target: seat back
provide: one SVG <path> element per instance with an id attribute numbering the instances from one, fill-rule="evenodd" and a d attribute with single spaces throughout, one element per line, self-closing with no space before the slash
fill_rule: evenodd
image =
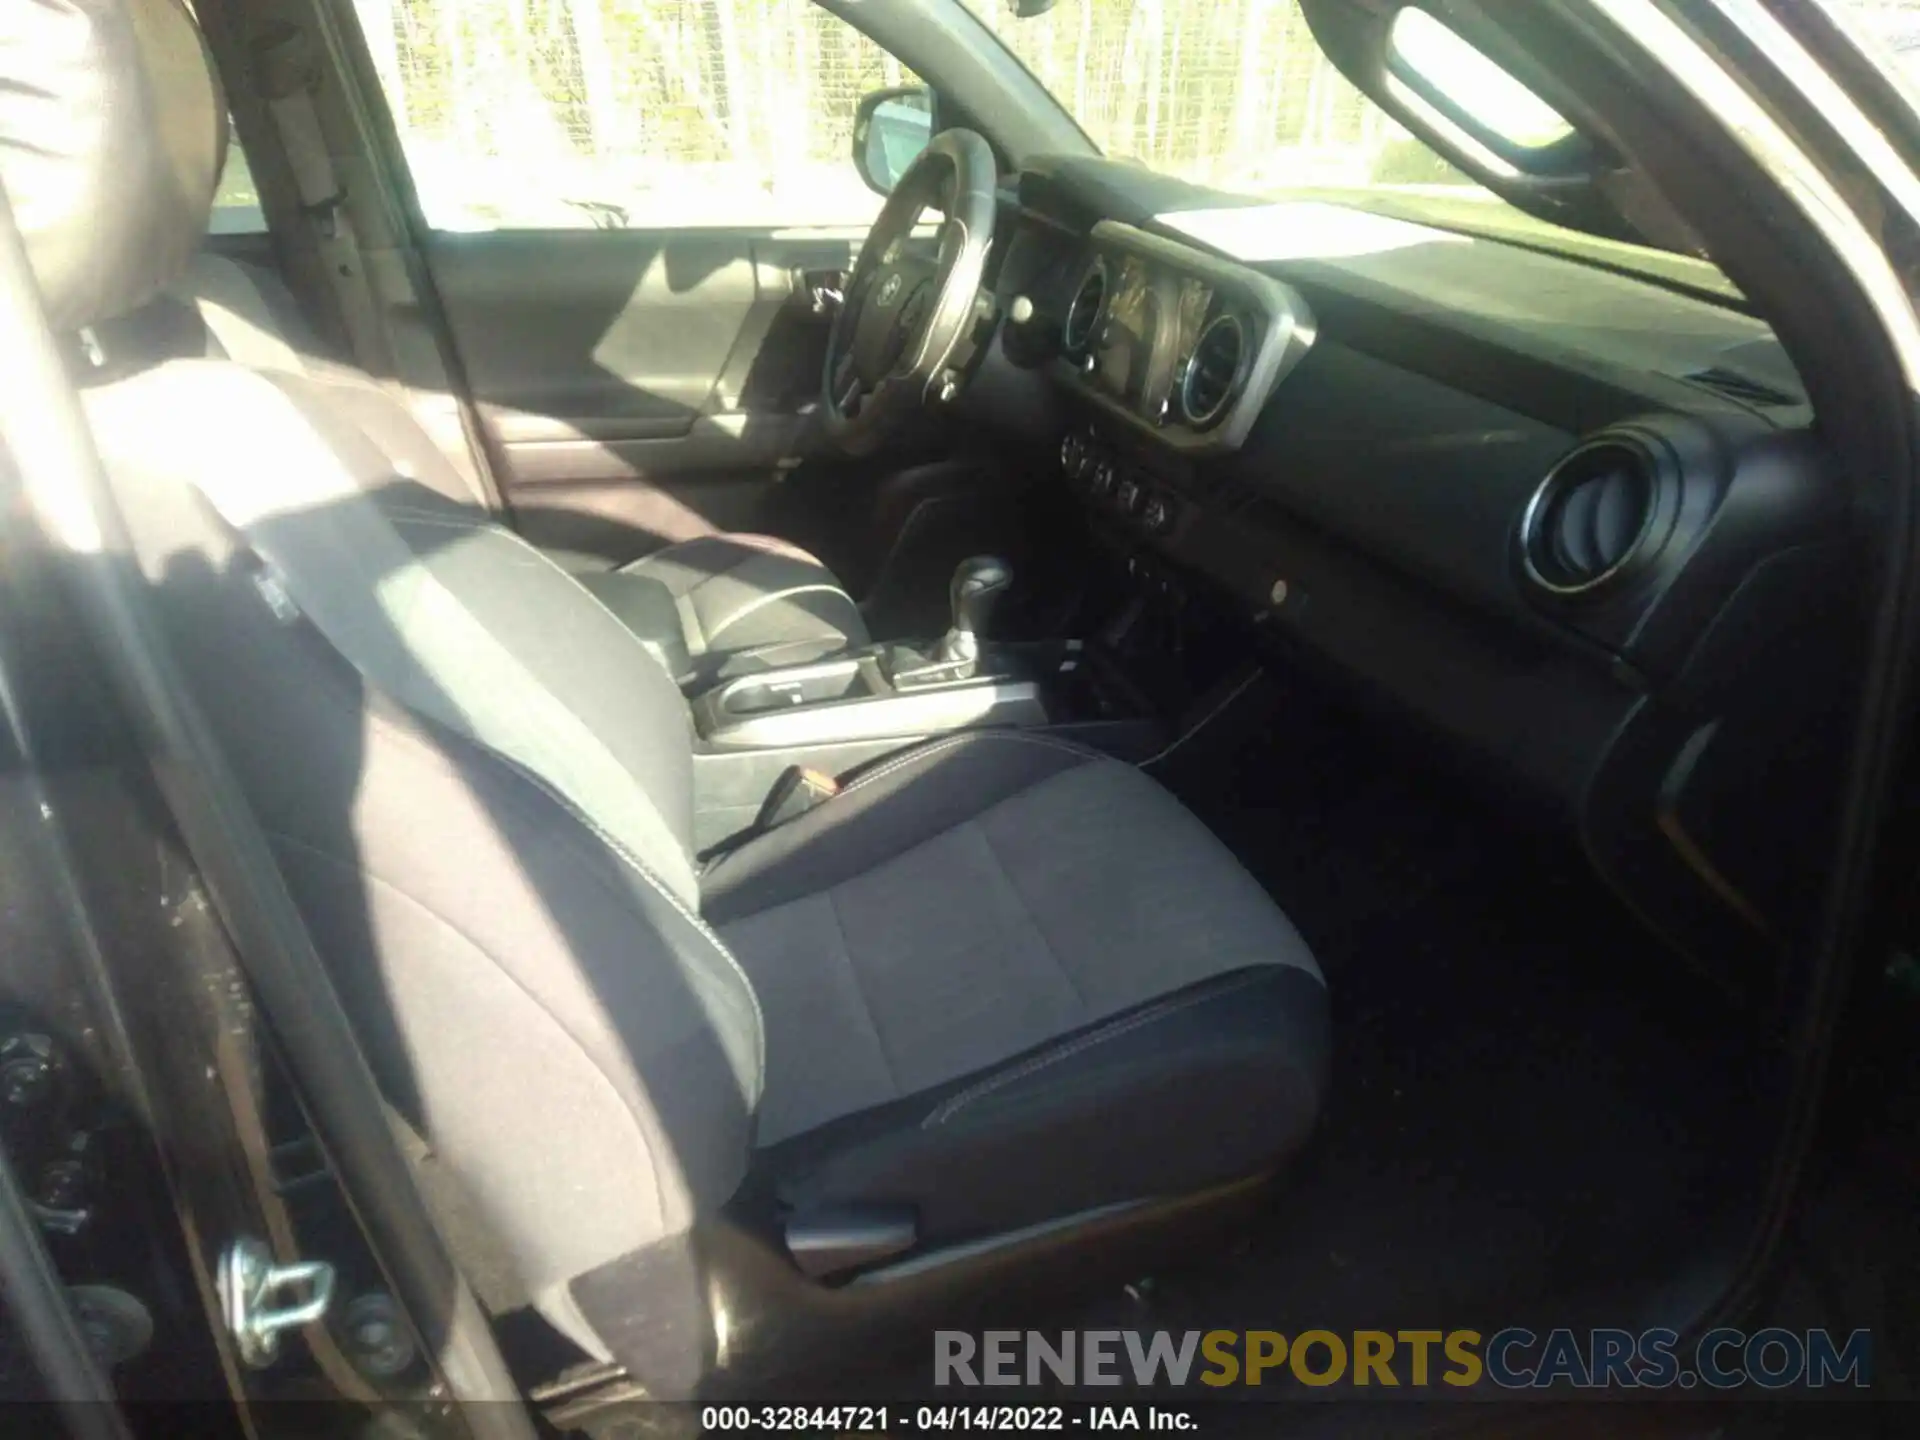
<path id="1" fill-rule="evenodd" d="M 168 291 L 181 311 L 197 322 L 191 352 L 176 349 L 154 359 L 187 353 L 225 358 L 262 373 L 302 375 L 329 396 L 328 412 L 351 422 L 358 432 L 385 451 L 391 469 L 484 516 L 490 507 L 483 484 L 473 472 L 452 462 L 396 391 L 330 353 L 300 313 L 297 302 L 275 273 L 203 251 Z"/>
<path id="2" fill-rule="evenodd" d="M 604 1351 L 573 1310 L 568 1280 L 685 1230 L 734 1191 L 744 1171 L 765 1043 L 753 989 L 700 916 L 691 852 L 691 742 L 688 710 L 671 680 L 612 614 L 542 554 L 399 468 L 322 378 L 184 358 L 128 370 L 109 364 L 84 397 L 108 472 L 177 661 L 243 784 L 397 1114 L 424 1139 L 431 1192 L 475 1288 L 498 1309 L 531 1301 L 590 1350 Z M 206 223 L 178 194 L 210 202 L 224 107 L 180 0 L 12 0 L 0 28 L 0 176 L 17 206 L 51 312 L 78 326 L 136 312 L 178 276 L 186 248 L 172 230 Z M 167 169 L 168 184 L 111 183 L 101 168 L 134 163 Z M 92 136 L 47 166 L 48 134 Z M 169 147 L 134 145 L 126 130 L 168 134 Z M 72 203 L 91 207 L 82 224 L 58 213 Z M 80 58 L 49 67 L 46 47 Z"/>

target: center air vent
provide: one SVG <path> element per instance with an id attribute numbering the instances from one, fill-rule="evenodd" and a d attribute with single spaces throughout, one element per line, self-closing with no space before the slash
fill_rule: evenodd
<path id="1" fill-rule="evenodd" d="M 1659 477 L 1651 457 L 1636 445 L 1616 440 L 1600 440 L 1578 448 L 1556 466 L 1535 492 L 1522 520 L 1521 543 L 1524 565 L 1532 581 L 1559 595 L 1587 593 L 1617 578 L 1648 551 L 1662 508 Z"/>
<path id="2" fill-rule="evenodd" d="M 1062 344 L 1066 353 L 1073 356 L 1084 354 L 1090 345 L 1107 298 L 1107 272 L 1103 262 L 1096 260 L 1082 281 L 1070 305 L 1062 326 Z"/>
<path id="3" fill-rule="evenodd" d="M 1180 380 L 1179 399 L 1182 418 L 1194 428 L 1203 428 L 1217 421 L 1232 398 L 1245 353 L 1245 331 L 1237 316 L 1226 312 L 1212 319 L 1201 332 Z"/>

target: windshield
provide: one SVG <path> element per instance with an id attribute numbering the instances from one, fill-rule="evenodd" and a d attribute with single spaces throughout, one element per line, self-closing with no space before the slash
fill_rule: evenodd
<path id="1" fill-rule="evenodd" d="M 1010 0 L 962 0 L 1017 55 L 1105 154 L 1220 190 L 1268 198 L 1330 200 L 1528 243 L 1730 295 L 1738 293 L 1710 262 L 1576 233 L 1531 217 L 1478 184 L 1394 121 L 1344 77 L 1319 47 L 1296 0 L 1061 0 L 1045 14 L 1021 19 Z M 1530 140 L 1552 140 L 1566 124 L 1476 52 L 1441 35 L 1415 35 L 1427 66 L 1443 67 L 1494 128 Z"/>
<path id="2" fill-rule="evenodd" d="M 1008 0 L 963 0 L 1027 66 L 1107 156 L 1136 160 L 1159 172 L 1224 189 L 1260 192 L 1306 186 L 1412 186 L 1493 198 L 1399 126 L 1346 80 L 1318 47 L 1296 0 L 1062 0 L 1046 14 L 1020 19 Z"/>

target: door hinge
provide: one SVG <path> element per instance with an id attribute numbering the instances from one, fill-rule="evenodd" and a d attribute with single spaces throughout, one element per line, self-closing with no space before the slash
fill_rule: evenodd
<path id="1" fill-rule="evenodd" d="M 254 1369 L 269 1366 L 278 1355 L 280 1333 L 322 1320 L 331 1304 L 335 1283 L 335 1268 L 326 1261 L 299 1261 L 284 1265 L 275 1263 L 271 1250 L 261 1242 L 248 1236 L 233 1242 L 220 1261 L 218 1284 L 226 1323 L 243 1363 Z"/>

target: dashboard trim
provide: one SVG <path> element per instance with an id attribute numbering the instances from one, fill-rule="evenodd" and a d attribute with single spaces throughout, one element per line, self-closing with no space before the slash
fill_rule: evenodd
<path id="1" fill-rule="evenodd" d="M 1229 402 L 1222 416 L 1204 431 L 1151 419 L 1098 388 L 1067 358 L 1054 363 L 1055 376 L 1077 397 L 1171 450 L 1190 456 L 1219 454 L 1240 448 L 1279 383 L 1299 364 L 1315 340 L 1315 320 L 1305 298 L 1290 285 L 1214 255 L 1116 221 L 1102 220 L 1092 227 L 1091 242 L 1101 257 L 1116 251 L 1135 255 L 1202 281 L 1252 313 L 1257 340 L 1237 394 Z"/>
<path id="2" fill-rule="evenodd" d="M 1234 387 L 1241 383 L 1241 370 L 1244 366 L 1245 326 L 1236 312 L 1229 310 L 1216 315 L 1203 326 L 1194 344 L 1195 357 L 1217 327 L 1230 326 L 1239 334 L 1237 344 L 1241 352 L 1235 363 L 1235 372 L 1228 386 L 1210 408 L 1197 414 L 1192 393 L 1197 366 L 1191 358 L 1180 376 L 1177 392 L 1180 413 L 1185 423 L 1196 430 L 1204 430 L 1215 424 L 1234 397 Z"/>
<path id="3" fill-rule="evenodd" d="M 1091 349 L 1110 303 L 1112 278 L 1104 257 L 1097 254 L 1082 273 L 1061 323 L 1061 350 L 1070 358 L 1076 359 Z M 1100 284 L 1100 298 L 1085 324 L 1086 334 L 1077 337 L 1074 332 L 1074 323 L 1089 285 L 1098 277 Z"/>
<path id="4" fill-rule="evenodd" d="M 1063 399 L 1061 467 L 1091 539 L 1140 604 L 1244 640 L 1268 661 L 1434 751 L 1486 786 L 1486 798 L 1581 846 L 1598 875 L 1653 928 L 1753 999 L 1781 979 L 1773 935 L 1799 933 L 1818 910 L 1817 858 L 1852 713 L 1836 701 L 1858 669 L 1850 626 L 1862 603 L 1852 512 L 1787 351 L 1762 320 L 1576 259 L 1454 232 L 1410 227 L 1396 243 L 1310 246 L 1280 213 L 1264 217 L 1276 247 L 1257 260 L 1204 239 L 1158 233 L 1209 197 L 1104 161 L 1022 176 L 1022 199 L 1069 223 L 1015 238 L 1021 286 L 1052 302 L 1099 254 L 1126 300 L 1077 373 L 1038 345 L 1010 357 Z M 1250 363 L 1274 314 L 1284 329 L 1236 406 L 1259 420 L 1243 432 L 1196 432 L 1167 384 L 1208 322 L 1227 309 L 1240 315 Z M 1212 403 L 1231 345 L 1214 350 L 1200 399 Z M 1608 454 L 1583 462 L 1597 442 L 1626 442 L 1647 464 Z"/>

